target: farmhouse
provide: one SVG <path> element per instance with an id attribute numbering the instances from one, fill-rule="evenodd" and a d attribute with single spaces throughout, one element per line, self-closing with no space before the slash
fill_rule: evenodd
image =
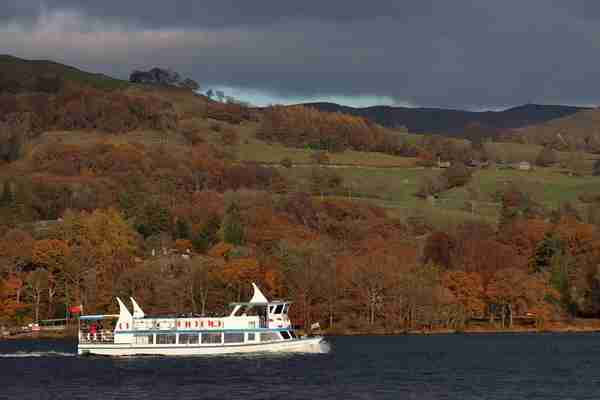
<path id="1" fill-rule="evenodd" d="M 531 163 L 530 163 L 527 161 L 520 161 L 516 166 L 517 169 L 521 170 L 528 171 L 532 169 Z"/>

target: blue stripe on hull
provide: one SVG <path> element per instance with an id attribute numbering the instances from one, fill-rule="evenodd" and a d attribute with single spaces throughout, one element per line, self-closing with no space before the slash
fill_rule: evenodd
<path id="1" fill-rule="evenodd" d="M 317 338 L 311 338 L 307 339 L 297 339 L 263 342 L 240 344 L 231 344 L 209 345 L 181 345 L 177 344 L 171 345 L 165 345 L 165 344 L 149 346 L 143 346 L 133 345 L 128 343 L 120 345 L 114 344 L 106 345 L 91 345 L 81 344 L 77 346 L 82 350 L 89 349 L 158 349 L 162 348 L 173 349 L 192 349 L 199 348 L 208 349 L 212 348 L 235 347 L 265 346 L 281 343 L 295 343 L 313 340 Z"/>
<path id="2" fill-rule="evenodd" d="M 134 334 L 138 333 L 147 334 L 155 333 L 160 334 L 169 333 L 173 334 L 177 333 L 181 334 L 194 333 L 256 333 L 277 332 L 286 331 L 291 331 L 294 329 L 288 328 L 257 328 L 253 329 L 223 329 L 201 330 L 129 330 L 115 331 L 114 334 Z"/>

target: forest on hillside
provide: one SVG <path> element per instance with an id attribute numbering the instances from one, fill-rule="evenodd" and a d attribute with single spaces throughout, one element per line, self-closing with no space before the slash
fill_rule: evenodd
<path id="1" fill-rule="evenodd" d="M 517 184 L 500 187 L 496 194 L 502 206 L 499 223 L 465 221 L 444 232 L 415 212 L 398 219 L 374 204 L 339 198 L 345 181 L 318 156 L 309 173 L 310 186 L 299 186 L 281 168 L 237 160 L 235 150 L 241 139 L 238 128 L 249 121 L 259 122 L 258 138 L 295 147 L 307 147 L 322 155 L 347 149 L 410 155 L 426 166 L 437 158 L 452 159 L 456 165 L 442 174 L 443 189 L 465 185 L 471 174 L 466 159 L 489 157 L 481 144 L 462 147 L 446 139 L 430 137 L 412 144 L 390 131 L 362 118 L 321 112 L 301 107 L 252 110 L 238 104 L 218 103 L 187 92 L 107 90 L 49 81 L 38 91 L 0 95 L 0 147 L 3 163 L 0 167 L 0 320 L 4 325 L 21 325 L 30 321 L 64 316 L 69 306 L 82 304 L 86 313 L 115 312 L 114 296 L 135 297 L 150 313 L 213 313 L 222 311 L 225 304 L 248 297 L 249 282 L 257 282 L 269 297 L 293 299 L 292 317 L 295 324 L 305 327 L 316 321 L 333 332 L 376 332 L 429 329 L 464 329 L 473 320 L 488 320 L 500 327 L 511 327 L 516 317 L 527 316 L 538 326 L 577 316 L 597 317 L 600 312 L 600 227 L 569 205 L 550 210 Z M 45 139 L 44 133 L 70 131 L 95 140 L 67 141 Z M 159 142 L 124 141 L 133 131 L 162 138 Z M 217 141 L 210 139 L 198 122 L 207 123 Z M 182 96 L 193 105 L 184 107 L 176 100 Z M 590 199 L 591 210 L 597 210 L 598 199 Z M 175 143 L 168 139 L 177 135 L 184 141 Z"/>

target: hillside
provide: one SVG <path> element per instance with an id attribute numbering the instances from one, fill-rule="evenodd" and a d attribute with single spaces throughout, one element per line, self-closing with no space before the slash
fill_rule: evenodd
<path id="1" fill-rule="evenodd" d="M 512 140 L 528 143 L 532 143 L 542 145 L 550 145 L 555 148 L 560 149 L 578 149 L 596 153 L 600 152 L 600 109 L 594 109 L 592 110 L 586 110 L 564 117 L 550 121 L 521 128 L 514 131 L 511 136 Z"/>
<path id="2" fill-rule="evenodd" d="M 600 304 L 596 270 L 600 260 L 600 177 L 591 175 L 592 154 L 561 152 L 555 165 L 518 170 L 509 163 L 535 159 L 542 147 L 530 144 L 487 142 L 478 147 L 464 140 L 409 134 L 385 128 L 361 117 L 322 112 L 301 106 L 251 110 L 240 104 L 217 103 L 187 90 L 160 86 L 128 85 L 108 91 L 83 84 L 79 74 L 67 68 L 56 76 L 65 84 L 55 93 L 26 91 L 0 94 L 0 324 L 20 326 L 34 319 L 62 317 L 68 305 L 83 304 L 88 313 L 112 312 L 112 297 L 134 295 L 153 313 L 220 311 L 221 305 L 244 298 L 248 280 L 258 282 L 269 297 L 294 299 L 293 322 L 308 328 L 316 320 L 332 332 L 394 332 L 467 328 L 475 321 L 489 329 L 511 328 L 511 316 L 535 315 L 526 319 L 540 328 L 570 316 L 599 316 Z M 484 161 L 484 154 L 498 153 L 498 163 Z M 586 164 L 573 169 L 570 162 L 581 160 Z"/>
<path id="3" fill-rule="evenodd" d="M 73 67 L 51 61 L 43 60 L 26 60 L 8 55 L 0 55 L 0 92 L 5 91 L 15 93 L 31 91 L 36 91 L 43 83 L 41 80 L 59 77 L 64 81 L 73 82 L 93 87 L 99 89 L 119 89 L 129 86 L 128 82 L 100 74 L 86 72 Z M 47 91 L 42 89 L 38 91 Z"/>
<path id="4" fill-rule="evenodd" d="M 529 104 L 500 111 L 490 111 L 478 112 L 430 108 L 414 108 L 383 106 L 379 106 L 363 108 L 355 108 L 329 103 L 309 103 L 305 106 L 317 108 L 322 111 L 339 112 L 365 117 L 386 127 L 406 127 L 410 132 L 419 133 L 432 133 L 441 135 L 471 138 L 496 136 L 503 131 L 568 116 L 586 109 L 578 107 L 555 105 L 545 105 Z"/>

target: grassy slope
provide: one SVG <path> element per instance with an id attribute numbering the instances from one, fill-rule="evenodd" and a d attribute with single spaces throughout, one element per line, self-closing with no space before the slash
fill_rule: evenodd
<path id="1" fill-rule="evenodd" d="M 286 147 L 278 143 L 269 143 L 256 139 L 255 134 L 258 127 L 258 123 L 245 123 L 236 128 L 240 138 L 240 144 L 237 150 L 238 157 L 242 161 L 253 161 L 262 163 L 279 164 L 283 158 L 290 158 L 294 164 L 308 164 L 312 162 L 310 156 L 315 152 L 309 149 L 305 149 Z M 391 156 L 383 153 L 367 152 L 347 151 L 345 152 L 329 154 L 330 163 L 336 165 L 351 165 L 381 167 L 410 167 L 415 165 L 416 159 L 412 158 Z"/>
<path id="2" fill-rule="evenodd" d="M 500 205 L 492 195 L 510 183 L 515 183 L 529 192 L 546 206 L 553 208 L 566 201 L 577 203 L 580 194 L 596 190 L 600 185 L 600 178 L 591 176 L 577 177 L 565 175 L 559 167 L 551 168 L 535 168 L 530 171 L 491 168 L 476 171 L 471 185 L 475 188 L 477 199 L 475 210 L 469 210 L 467 202 L 474 194 L 465 188 L 459 188 L 444 192 L 434 204 L 420 199 L 415 196 L 423 177 L 439 175 L 443 170 L 419 168 L 414 165 L 415 160 L 376 153 L 345 152 L 331 155 L 331 164 L 347 164 L 343 167 L 335 166 L 335 171 L 344 178 L 345 197 L 360 201 L 367 201 L 386 207 L 394 216 L 404 216 L 415 213 L 424 215 L 436 225 L 449 226 L 467 219 L 481 219 L 494 223 L 499 215 Z M 255 125 L 247 125 L 240 129 L 242 140 L 237 152 L 240 159 L 276 164 L 284 157 L 288 157 L 297 163 L 310 163 L 310 150 L 288 148 L 278 144 L 269 144 L 254 138 Z M 513 161 L 535 159 L 541 147 L 533 145 L 522 145 L 511 143 L 494 143 L 490 145 L 503 150 Z M 279 168 L 281 172 L 296 181 L 297 189 L 308 189 L 311 170 L 310 165 L 296 165 L 292 169 Z M 570 153 L 559 153 L 559 159 L 566 160 L 570 157 Z M 594 155 L 584 154 L 584 158 L 594 159 Z"/>
<path id="3" fill-rule="evenodd" d="M 559 168 L 537 168 L 531 171 L 520 171 L 509 169 L 500 170 L 493 168 L 478 171 L 474 174 L 471 186 L 476 188 L 478 200 L 474 214 L 467 210 L 467 201 L 472 196 L 466 188 L 457 188 L 444 193 L 432 204 L 415 196 L 423 177 L 439 175 L 443 170 L 414 167 L 414 159 L 375 153 L 348 152 L 330 155 L 332 164 L 344 164 L 344 166 L 333 166 L 336 172 L 343 177 L 345 190 L 343 196 L 358 201 L 367 201 L 387 208 L 391 215 L 404 218 L 414 214 L 422 215 L 435 226 L 451 226 L 468 219 L 483 220 L 494 223 L 499 215 L 500 205 L 492 195 L 510 182 L 514 182 L 525 188 L 546 205 L 553 208 L 565 201 L 577 202 L 578 196 L 583 193 L 598 190 L 600 178 L 591 176 L 573 177 L 563 174 Z M 311 150 L 287 148 L 278 144 L 269 144 L 256 139 L 254 134 L 258 124 L 247 122 L 235 128 L 241 136 L 240 144 L 234 150 L 240 161 L 253 161 L 273 164 L 282 173 L 297 184 L 291 190 L 308 189 L 312 165 L 310 160 Z M 166 135 L 159 132 L 145 131 L 129 133 L 125 135 L 107 135 L 96 132 L 52 132 L 42 135 L 32 146 L 56 140 L 81 145 L 100 140 L 116 143 L 135 142 L 147 144 L 165 143 L 174 148 L 186 144 L 180 133 L 172 132 Z M 215 121 L 197 119 L 197 126 L 205 131 L 210 140 L 217 141 L 220 135 L 209 128 Z M 297 165 L 288 169 L 280 166 L 279 161 L 284 157 L 290 157 Z"/>
<path id="4" fill-rule="evenodd" d="M 558 169 L 537 169 L 528 172 L 511 170 L 481 170 L 475 173 L 472 185 L 478 193 L 479 200 L 475 213 L 467 212 L 465 203 L 472 195 L 464 188 L 454 189 L 443 194 L 434 204 L 419 199 L 414 195 L 424 177 L 439 174 L 442 170 L 415 168 L 415 159 L 376 153 L 347 151 L 330 155 L 330 162 L 344 179 L 345 195 L 357 201 L 368 201 L 388 208 L 391 214 L 399 217 L 413 214 L 426 215 L 434 224 L 445 225 L 472 218 L 493 221 L 498 217 L 499 204 L 492 199 L 492 194 L 509 182 L 517 182 L 532 192 L 534 196 L 552 208 L 565 201 L 577 201 L 577 197 L 582 193 L 596 190 L 600 181 L 597 177 L 572 177 L 561 174 Z M 53 62 L 41 61 L 30 62 L 6 56 L 0 56 L 0 73 L 16 78 L 28 79 L 41 74 L 52 73 L 61 75 L 65 80 L 72 80 L 106 88 L 125 88 L 129 94 L 143 96 L 148 95 L 159 96 L 173 103 L 183 123 L 193 126 L 209 140 L 218 142 L 219 134 L 212 129 L 216 122 L 199 117 L 199 110 L 206 106 L 207 99 L 181 90 L 138 86 L 97 74 L 91 74 Z M 256 139 L 257 122 L 245 122 L 238 126 L 232 126 L 238 133 L 241 143 L 233 150 L 240 161 L 253 161 L 276 165 L 283 174 L 296 181 L 298 188 L 307 188 L 310 172 L 312 150 L 290 148 Z M 47 132 L 28 145 L 30 154 L 38 145 L 54 141 L 84 145 L 99 141 L 118 143 L 134 142 L 148 144 L 164 143 L 175 148 L 186 145 L 185 137 L 177 132 L 162 133 L 151 131 L 132 132 L 122 135 L 108 135 L 98 132 L 76 132 Z M 509 143 L 487 144 L 506 154 L 510 161 L 533 160 L 542 148 L 538 146 Z M 290 169 L 279 167 L 280 160 L 288 156 L 297 165 Z M 416 141 L 421 135 L 405 134 L 407 140 Z M 567 160 L 569 153 L 560 153 L 560 159 Z M 579 114 L 564 119 L 581 118 Z M 580 114 L 592 115 L 592 110 Z M 546 124 L 563 123 L 559 120 Z M 596 156 L 584 155 L 591 160 Z"/>

